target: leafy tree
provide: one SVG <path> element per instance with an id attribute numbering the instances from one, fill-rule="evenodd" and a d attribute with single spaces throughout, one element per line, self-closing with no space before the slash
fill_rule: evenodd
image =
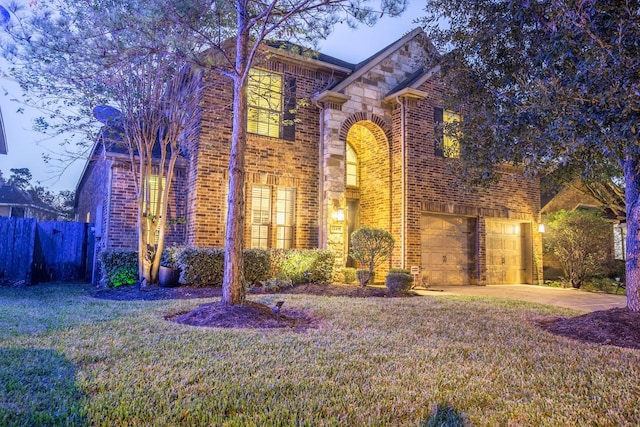
<path id="1" fill-rule="evenodd" d="M 58 129 L 61 133 L 70 130 L 69 120 L 79 130 L 93 131 L 90 120 L 94 115 L 103 123 L 102 137 L 120 140 L 128 149 L 138 211 L 139 280 L 149 284 L 156 283 L 164 241 L 170 185 L 183 143 L 193 138 L 199 117 L 201 71 L 182 54 L 189 49 L 200 49 L 196 43 L 187 44 L 179 29 L 171 26 L 168 14 L 172 13 L 165 1 L 143 2 L 135 0 L 77 1 L 60 0 L 35 5 L 33 10 L 14 9 L 14 25 L 7 28 L 13 42 L 5 51 L 5 56 L 18 65 L 11 72 L 23 87 L 39 95 L 38 101 L 43 102 L 58 115 L 68 118 Z M 74 107 L 76 116 L 72 120 L 63 114 L 63 107 Z"/>
<path id="2" fill-rule="evenodd" d="M 127 100 L 137 102 L 129 114 L 123 107 L 123 126 L 133 120 L 140 123 L 140 131 L 147 128 L 147 110 L 154 110 L 155 118 L 160 115 L 158 98 L 145 99 L 146 95 L 131 99 L 124 96 L 129 85 L 128 72 L 139 77 L 141 85 L 153 77 L 153 61 L 157 61 L 159 76 L 169 76 L 162 67 L 173 59 L 178 66 L 186 59 L 230 80 L 233 86 L 233 112 L 226 233 L 225 266 L 222 301 L 226 304 L 240 304 L 244 299 L 242 249 L 244 245 L 244 198 L 247 82 L 250 68 L 260 59 L 263 41 L 272 39 L 311 44 L 318 38 L 327 36 L 336 22 L 345 20 L 351 25 L 361 22 L 372 25 L 383 14 L 396 15 L 405 10 L 407 0 L 380 0 L 378 11 L 367 5 L 369 0 L 242 0 L 228 1 L 206 0 L 122 0 L 55 0 L 44 5 L 37 2 L 32 18 L 25 17 L 13 29 L 13 37 L 20 49 L 8 48 L 10 59 L 22 59 L 12 72 L 25 89 L 65 99 L 71 105 L 77 105 L 76 94 L 82 93 L 81 105 L 86 116 L 92 105 Z M 144 147 L 151 146 L 150 133 L 136 138 L 134 131 L 125 131 L 127 141 L 138 149 L 137 155 L 143 156 Z M 144 191 L 138 191 L 140 219 L 146 212 L 142 203 Z M 159 260 L 158 249 L 151 248 L 150 255 L 154 268 Z M 144 189 L 144 163 L 141 159 L 139 188 Z M 72 118 L 79 124 L 83 120 L 72 115 L 63 123 L 68 124 Z M 154 58 L 150 63 L 138 64 L 146 57 Z M 60 106 L 50 106 L 54 111 L 62 114 Z M 145 249 L 141 236 L 139 249 Z M 134 94 L 140 95 L 134 82 Z M 141 219 L 140 236 L 144 233 Z M 156 89 L 160 85 L 147 85 Z M 136 71 L 141 64 L 141 74 Z M 141 275 L 147 271 L 141 267 Z"/>
<path id="3" fill-rule="evenodd" d="M 549 216 L 547 220 L 548 230 L 544 237 L 545 249 L 556 256 L 562 267 L 565 279 L 575 288 L 580 288 L 584 281 L 603 272 L 610 257 L 611 239 L 611 224 L 603 218 L 600 212 L 594 211 L 577 210 L 572 212 L 561 210 Z"/>
<path id="4" fill-rule="evenodd" d="M 640 89 L 640 44 L 640 2 L 634 0 L 622 2 L 610 0 L 561 1 L 547 0 L 514 2 L 505 0 L 479 1 L 457 0 L 427 0 L 422 21 L 431 40 L 443 55 L 437 58 L 445 85 L 445 107 L 464 112 L 464 120 L 456 127 L 461 150 L 459 173 L 469 183 L 486 183 L 498 177 L 505 162 L 521 166 L 530 174 L 567 167 L 584 177 L 611 176 L 616 169 L 623 178 L 628 229 L 627 248 L 627 306 L 634 311 L 640 311 L 640 168 L 640 147 L 638 136 Z"/>
<path id="5" fill-rule="evenodd" d="M 28 168 L 11 168 L 10 171 L 11 173 L 8 180 L 8 183 L 22 190 L 26 190 L 29 188 L 32 178 L 32 174 Z"/>
<path id="6" fill-rule="evenodd" d="M 360 228 L 352 233 L 351 238 L 351 251 L 350 255 L 356 260 L 362 269 L 366 269 L 369 275 L 360 278 L 362 287 L 374 277 L 374 270 L 382 264 L 382 263 L 391 256 L 394 245 L 394 239 L 388 231 L 380 229 L 365 226 Z"/>

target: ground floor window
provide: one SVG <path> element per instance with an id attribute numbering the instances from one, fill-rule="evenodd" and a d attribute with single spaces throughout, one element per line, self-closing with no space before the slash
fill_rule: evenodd
<path id="1" fill-rule="evenodd" d="M 295 215 L 295 188 L 275 188 L 264 185 L 253 185 L 251 189 L 251 226 L 250 247 L 264 249 L 270 248 L 289 249 L 294 247 Z"/>

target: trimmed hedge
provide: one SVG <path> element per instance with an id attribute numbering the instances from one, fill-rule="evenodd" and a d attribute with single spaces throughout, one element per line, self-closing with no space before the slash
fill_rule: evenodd
<path id="1" fill-rule="evenodd" d="M 349 267 L 345 267 L 341 269 L 341 270 L 337 280 L 338 280 L 345 284 L 352 284 L 356 279 L 356 269 L 354 268 Z"/>
<path id="2" fill-rule="evenodd" d="M 293 284 L 310 282 L 315 283 L 332 283 L 334 255 L 330 250 L 311 249 L 277 250 L 244 249 L 244 282 L 247 287 L 256 286 L 269 279 L 275 278 L 289 281 Z M 213 286 L 221 286 L 224 272 L 224 252 L 223 248 L 169 247 L 163 253 L 161 264 L 181 269 L 180 284 L 198 287 Z M 134 283 L 138 280 L 137 251 L 110 251 L 103 253 L 107 264 L 103 267 L 110 287 Z"/>
<path id="3" fill-rule="evenodd" d="M 332 251 L 320 249 L 292 249 L 290 250 L 276 250 L 272 251 L 272 276 L 280 278 L 289 278 L 293 284 L 310 283 L 332 283 L 333 271 L 335 257 Z"/>
<path id="4" fill-rule="evenodd" d="M 411 288 L 413 281 L 413 277 L 411 274 L 403 272 L 391 272 L 386 276 L 385 283 L 387 290 L 391 293 L 395 293 L 408 292 Z"/>
<path id="5" fill-rule="evenodd" d="M 114 251 L 103 251 L 100 255 L 99 259 L 101 264 L 101 282 L 103 286 L 112 287 L 135 284 L 138 280 L 139 276 L 138 263 L 138 256 L 136 251 L 112 250 Z"/>
<path id="6" fill-rule="evenodd" d="M 249 287 L 258 285 L 262 282 L 269 279 L 271 277 L 271 253 L 269 250 L 259 249 L 246 249 L 243 251 L 244 257 L 244 278 L 245 286 Z"/>
<path id="7" fill-rule="evenodd" d="M 181 270 L 180 283 L 198 287 L 213 286 L 221 286 L 223 278 L 224 258 L 224 250 L 220 248 L 207 248 L 187 247 L 178 256 L 178 265 Z"/>
<path id="8" fill-rule="evenodd" d="M 222 286 L 224 271 L 224 249 L 220 248 L 201 248 L 191 247 L 189 248 L 184 248 L 178 256 L 178 264 L 182 271 L 181 274 L 180 283 L 198 287 L 211 286 Z M 254 286 L 267 279 L 270 278 L 271 262 L 271 256 L 269 250 L 253 249 L 246 249 L 243 251 L 244 257 L 244 278 L 245 286 Z"/>

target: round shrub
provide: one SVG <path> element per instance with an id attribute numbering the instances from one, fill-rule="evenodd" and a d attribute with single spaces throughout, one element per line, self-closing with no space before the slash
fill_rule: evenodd
<path id="1" fill-rule="evenodd" d="M 408 292 L 411 288 L 413 280 L 413 276 L 407 273 L 401 272 L 397 273 L 393 272 L 388 274 L 385 280 L 385 284 L 387 289 L 390 293 L 397 293 Z"/>

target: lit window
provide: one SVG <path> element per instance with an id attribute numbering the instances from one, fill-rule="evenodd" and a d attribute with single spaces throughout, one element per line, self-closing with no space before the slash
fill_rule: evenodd
<path id="1" fill-rule="evenodd" d="M 251 220 L 251 248 L 268 249 L 271 203 L 271 188 L 268 186 L 261 186 L 257 185 L 252 187 Z"/>
<path id="2" fill-rule="evenodd" d="M 147 227 L 146 228 L 148 233 L 150 233 L 151 224 L 155 222 L 156 218 L 156 211 L 158 207 L 158 203 L 162 204 L 164 198 L 164 194 L 159 198 L 159 185 L 161 177 L 158 175 L 149 175 L 147 183 L 148 187 L 143 187 L 143 201 L 146 212 Z M 159 230 L 156 230 L 155 242 L 157 243 L 159 236 Z M 147 234 L 147 241 L 151 242 L 150 235 Z"/>
<path id="3" fill-rule="evenodd" d="M 276 217 L 276 249 L 289 249 L 293 247 L 294 212 L 294 188 L 282 188 L 277 190 Z"/>
<path id="4" fill-rule="evenodd" d="M 347 143 L 346 148 L 346 186 L 356 187 L 358 186 L 357 163 L 357 157 L 355 152 L 351 145 Z"/>
<path id="5" fill-rule="evenodd" d="M 461 115 L 452 111 L 444 110 L 443 116 L 445 127 L 445 131 L 443 137 L 443 153 L 445 157 L 454 158 L 459 158 L 460 154 L 460 148 L 458 139 L 453 134 L 458 128 L 454 126 L 448 128 L 447 126 L 461 121 Z"/>
<path id="6" fill-rule="evenodd" d="M 460 155 L 459 139 L 454 136 L 458 128 L 452 124 L 462 122 L 461 114 L 439 108 L 434 108 L 434 123 L 436 131 L 436 149 L 435 151 L 437 156 L 453 158 L 458 158 Z"/>
<path id="7" fill-rule="evenodd" d="M 280 75 L 257 69 L 251 69 L 249 73 L 248 90 L 248 116 L 247 131 L 251 133 L 267 136 L 276 137 L 280 137 L 281 125 L 281 117 L 283 101 L 282 98 L 282 76 Z"/>

